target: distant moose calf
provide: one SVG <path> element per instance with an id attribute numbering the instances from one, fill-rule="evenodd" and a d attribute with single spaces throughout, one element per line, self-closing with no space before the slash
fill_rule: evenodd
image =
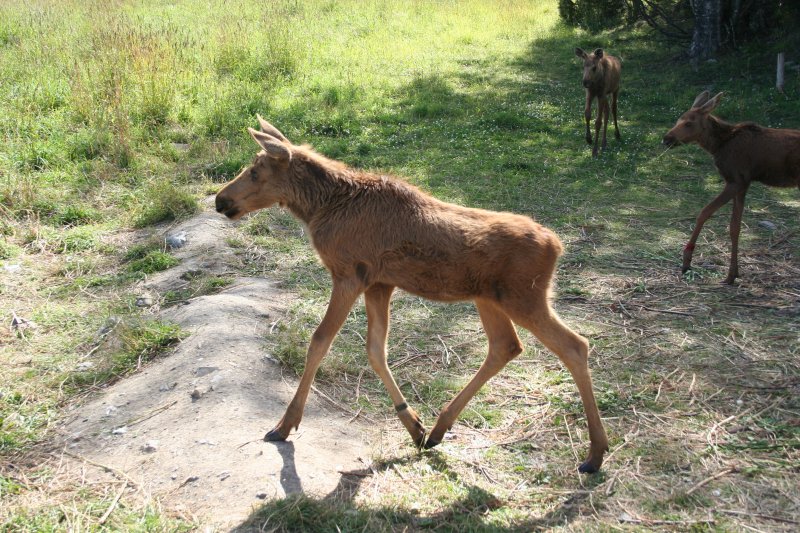
<path id="1" fill-rule="evenodd" d="M 595 401 L 588 363 L 589 344 L 563 324 L 549 304 L 550 285 L 562 246 L 556 234 L 525 216 L 467 208 L 439 201 L 407 183 L 389 176 L 364 173 L 319 155 L 306 146 L 294 146 L 277 128 L 258 117 L 262 131 L 248 130 L 262 149 L 251 164 L 216 195 L 216 210 L 235 220 L 250 212 L 278 204 L 306 224 L 312 244 L 332 277 L 332 292 L 327 312 L 311 338 L 304 371 L 297 390 L 281 421 L 264 438 L 268 441 L 285 440 L 293 428 L 297 428 L 317 369 L 359 295 L 363 294 L 368 320 L 367 359 L 388 390 L 399 417 L 417 446 L 431 447 L 440 443 L 468 402 L 488 380 L 524 350 L 513 323 L 526 327 L 560 358 L 573 377 L 585 408 L 591 444 L 588 457 L 578 470 L 593 473 L 600 468 L 608 442 Z M 421 419 L 408 404 L 387 366 L 386 342 L 389 329 L 390 298 L 396 286 L 419 296 L 442 301 L 474 300 L 488 340 L 488 356 L 466 387 L 442 410 L 427 440 Z"/>
<path id="2" fill-rule="evenodd" d="M 586 97 L 584 114 L 586 127 L 586 140 L 588 144 L 592 144 L 592 136 L 590 131 L 591 105 L 594 98 L 598 99 L 598 112 L 595 124 L 595 135 L 592 155 L 597 158 L 600 127 L 603 126 L 602 150 L 606 148 L 606 133 L 608 125 L 609 113 L 608 95 L 612 97 L 611 109 L 613 116 L 616 139 L 621 138 L 617 122 L 617 105 L 620 81 L 621 67 L 619 59 L 604 53 L 603 49 L 598 48 L 592 54 L 588 54 L 580 48 L 575 48 L 575 54 L 583 60 L 583 74 L 582 83 L 586 90 Z"/>
<path id="3" fill-rule="evenodd" d="M 727 184 L 722 192 L 702 209 L 696 220 L 696 226 L 683 250 L 682 272 L 689 271 L 696 242 L 704 223 L 723 205 L 732 199 L 734 203 L 730 222 L 731 254 L 729 269 L 724 284 L 732 284 L 738 276 L 738 245 L 745 195 L 752 181 L 758 181 L 770 186 L 781 187 L 800 187 L 800 130 L 766 128 L 751 122 L 730 124 L 710 114 L 718 105 L 723 92 L 709 99 L 709 91 L 703 91 L 696 98 L 690 109 L 680 117 L 675 125 L 663 138 L 663 143 L 669 147 L 695 142 L 712 155 L 717 169 Z"/>

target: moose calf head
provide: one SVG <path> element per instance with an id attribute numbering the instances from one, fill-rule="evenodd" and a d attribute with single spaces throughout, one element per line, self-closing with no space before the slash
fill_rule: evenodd
<path id="1" fill-rule="evenodd" d="M 663 144 L 671 148 L 678 145 L 696 142 L 709 133 L 709 115 L 718 105 L 723 93 L 719 93 L 712 98 L 709 98 L 710 94 L 708 91 L 704 91 L 697 96 L 690 109 L 681 116 L 673 127 L 663 138 Z"/>
<path id="2" fill-rule="evenodd" d="M 582 48 L 575 48 L 575 53 L 579 58 L 583 59 L 583 74 L 582 83 L 585 88 L 600 84 L 604 78 L 604 66 L 602 62 L 604 55 L 603 49 L 599 48 L 595 50 L 592 54 L 587 54 Z"/>
<path id="3" fill-rule="evenodd" d="M 253 163 L 240 172 L 238 176 L 224 187 L 216 196 L 216 210 L 230 218 L 236 220 L 250 212 L 276 204 L 283 204 L 290 190 L 289 169 L 292 157 L 292 145 L 282 133 L 259 116 L 261 131 L 248 128 L 251 135 L 262 149 L 255 158 Z"/>

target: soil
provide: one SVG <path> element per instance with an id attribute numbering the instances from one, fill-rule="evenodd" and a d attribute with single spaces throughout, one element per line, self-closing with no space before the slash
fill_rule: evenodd
<path id="1" fill-rule="evenodd" d="M 318 497 L 334 493 L 344 484 L 344 472 L 362 469 L 370 457 L 370 440 L 375 438 L 374 428 L 368 428 L 312 390 L 300 428 L 283 443 L 263 442 L 262 437 L 281 417 L 296 388 L 297 378 L 286 375 L 269 352 L 266 338 L 284 311 L 289 297 L 272 280 L 234 276 L 235 281 L 219 293 L 197 297 L 165 309 L 151 308 L 160 318 L 177 323 L 190 333 L 173 352 L 71 409 L 66 421 L 59 429 L 64 458 L 90 475 L 125 477 L 144 494 L 158 502 L 163 509 L 199 520 L 213 529 L 234 527 L 244 521 L 261 501 L 301 491 Z M 181 264 L 151 277 L 139 289 L 157 301 L 167 291 L 185 286 L 186 272 L 235 275 L 237 256 L 225 242 L 235 224 L 209 210 L 163 233 L 186 233 L 186 244 L 173 252 Z"/>

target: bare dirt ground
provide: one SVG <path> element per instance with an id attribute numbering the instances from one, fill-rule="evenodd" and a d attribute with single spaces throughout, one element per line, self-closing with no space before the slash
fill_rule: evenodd
<path id="1" fill-rule="evenodd" d="M 370 455 L 370 433 L 356 420 L 327 403 L 323 397 L 312 391 L 301 427 L 286 443 L 265 443 L 260 438 L 280 419 L 296 388 L 297 379 L 282 375 L 280 366 L 270 355 L 264 340 L 283 311 L 287 297 L 269 279 L 235 278 L 234 283 L 218 294 L 200 296 L 166 309 L 151 308 L 163 319 L 177 323 L 191 333 L 172 354 L 153 362 L 140 372 L 117 383 L 81 405 L 75 405 L 59 431 L 66 468 L 83 470 L 82 476 L 114 476 L 135 485 L 141 495 L 159 502 L 162 508 L 200 521 L 213 529 L 234 527 L 243 522 L 260 501 L 302 491 L 316 496 L 334 493 L 343 479 L 341 472 L 362 468 Z M 141 289 L 155 297 L 186 282 L 180 277 L 189 271 L 217 274 L 230 273 L 236 257 L 225 241 L 232 224 L 209 210 L 169 230 L 170 234 L 186 232 L 186 245 L 174 252 L 182 264 L 148 279 Z"/>

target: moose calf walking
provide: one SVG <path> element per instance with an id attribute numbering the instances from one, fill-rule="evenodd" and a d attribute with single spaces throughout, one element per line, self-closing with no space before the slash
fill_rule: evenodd
<path id="1" fill-rule="evenodd" d="M 271 124 L 258 117 L 262 131 L 248 130 L 262 150 L 251 164 L 216 195 L 216 210 L 235 220 L 250 212 L 279 203 L 306 224 L 313 245 L 332 277 L 332 294 L 326 314 L 311 338 L 304 371 L 297 390 L 281 421 L 265 436 L 265 440 L 285 440 L 293 428 L 297 428 L 317 369 L 359 295 L 363 294 L 368 317 L 367 358 L 389 392 L 399 417 L 416 444 L 427 448 L 439 444 L 468 402 L 487 381 L 524 350 L 513 323 L 529 329 L 560 358 L 575 380 L 586 414 L 591 444 L 588 458 L 579 468 L 581 472 L 595 472 L 600 468 L 608 442 L 595 401 L 588 363 L 589 343 L 562 323 L 549 304 L 550 285 L 562 247 L 557 235 L 525 216 L 467 208 L 439 201 L 399 179 L 357 171 L 322 156 L 304 146 L 295 146 Z M 396 286 L 416 295 L 442 301 L 474 300 L 489 342 L 487 359 L 464 389 L 442 410 L 426 441 L 424 428 L 418 414 L 408 405 L 387 364 L 386 344 L 389 327 L 389 301 Z"/>
<path id="2" fill-rule="evenodd" d="M 663 138 L 663 143 L 669 147 L 687 143 L 696 143 L 712 155 L 717 168 L 726 183 L 722 192 L 702 209 L 696 220 L 696 226 L 683 250 L 682 272 L 689 271 L 696 242 L 704 223 L 723 205 L 733 198 L 734 204 L 730 222 L 731 254 L 728 274 L 723 283 L 731 285 L 738 276 L 738 245 L 745 195 L 752 181 L 758 181 L 770 186 L 781 187 L 800 187 L 800 130 L 766 128 L 751 122 L 730 124 L 710 114 L 718 104 L 723 93 L 719 93 L 711 99 L 709 91 L 703 91 L 696 98 L 690 109 L 680 117 L 675 125 Z"/>
<path id="3" fill-rule="evenodd" d="M 621 138 L 617 122 L 617 106 L 621 69 L 621 65 L 619 59 L 604 53 L 603 49 L 598 48 L 592 54 L 588 54 L 580 48 L 575 48 L 575 54 L 584 61 L 582 83 L 586 90 L 586 99 L 584 112 L 586 128 L 586 140 L 588 144 L 592 144 L 592 136 L 590 131 L 591 107 L 593 98 L 598 99 L 598 112 L 595 124 L 595 135 L 592 155 L 597 158 L 600 127 L 603 126 L 602 150 L 606 148 L 606 133 L 608 125 L 609 113 L 608 94 L 612 97 L 611 109 L 613 116 L 616 139 Z"/>

